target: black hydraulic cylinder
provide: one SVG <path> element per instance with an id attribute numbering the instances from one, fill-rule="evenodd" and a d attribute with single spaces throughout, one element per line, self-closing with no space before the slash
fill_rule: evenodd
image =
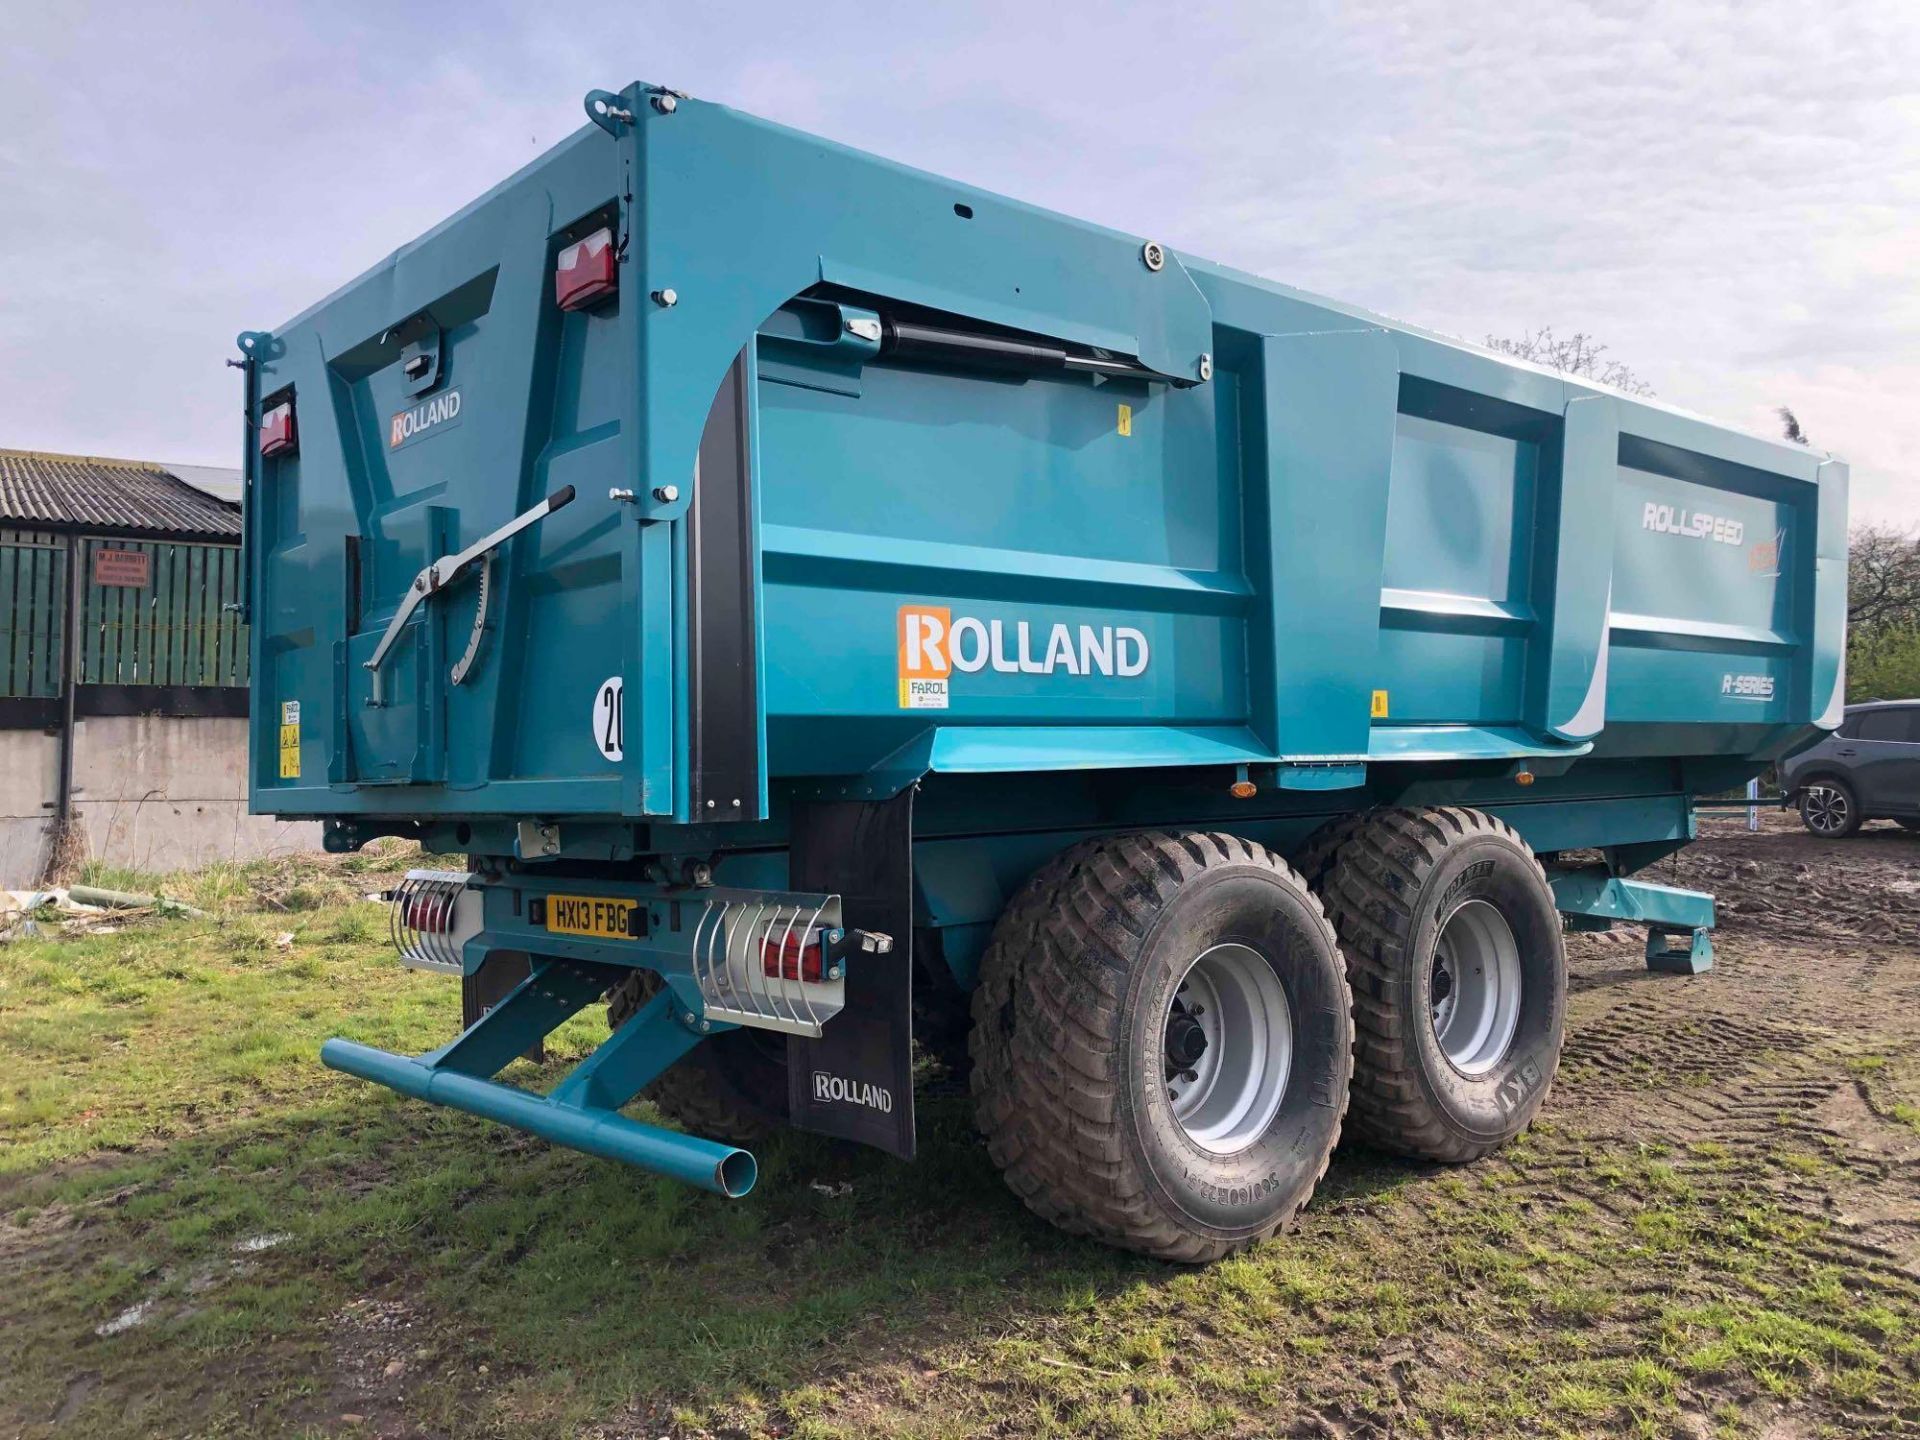
<path id="1" fill-rule="evenodd" d="M 1068 357 L 1064 347 L 1037 341 L 966 331 L 889 318 L 883 320 L 881 353 L 889 358 L 974 369 L 1025 373 L 1066 370 Z"/>

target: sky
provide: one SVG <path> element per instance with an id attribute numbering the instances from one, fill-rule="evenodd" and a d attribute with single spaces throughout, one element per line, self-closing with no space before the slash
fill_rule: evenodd
<path id="1" fill-rule="evenodd" d="M 286 320 L 579 127 L 584 91 L 647 80 L 1475 342 L 1545 326 L 1596 335 L 1666 401 L 1744 428 L 1777 435 L 1776 406 L 1792 406 L 1815 446 L 1852 462 L 1854 519 L 1920 528 L 1920 3 L 1910 0 L 1462 3 L 1231 4 L 911 3 L 437 4 L 0 3 L 0 446 L 236 466 L 242 438 L 233 336 Z"/>

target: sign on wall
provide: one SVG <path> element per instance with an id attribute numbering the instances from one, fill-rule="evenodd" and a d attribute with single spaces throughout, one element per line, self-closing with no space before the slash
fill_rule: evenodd
<path id="1" fill-rule="evenodd" d="M 96 548 L 92 552 L 92 581 L 94 585 L 133 588 L 148 588 L 151 583 L 152 555 L 149 551 Z"/>

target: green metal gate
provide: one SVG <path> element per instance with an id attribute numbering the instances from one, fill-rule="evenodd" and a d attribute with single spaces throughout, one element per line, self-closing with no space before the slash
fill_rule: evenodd
<path id="1" fill-rule="evenodd" d="M 228 607 L 239 599 L 242 580 L 238 546 L 183 542 L 113 540 L 85 537 L 78 541 L 83 583 L 76 643 L 76 677 L 81 684 L 244 688 L 248 681 L 246 628 Z M 68 587 L 66 537 L 48 532 L 0 529 L 0 697 L 55 698 L 61 691 L 61 638 Z M 95 575 L 112 572 L 140 583 L 94 583 Z M 96 564 L 97 552 L 144 557 Z"/>
<path id="2" fill-rule="evenodd" d="M 0 528 L 0 697 L 53 698 L 59 696 L 61 680 L 61 631 L 67 586 L 65 543 L 58 537 L 30 531 Z"/>

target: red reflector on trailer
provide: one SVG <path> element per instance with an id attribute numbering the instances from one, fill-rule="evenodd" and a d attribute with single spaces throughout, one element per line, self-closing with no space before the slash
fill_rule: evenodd
<path id="1" fill-rule="evenodd" d="M 417 931 L 432 933 L 448 933 L 452 928 L 454 910 L 453 897 L 431 893 L 421 893 L 410 896 L 403 902 L 404 912 L 402 918 L 406 925 Z"/>
<path id="2" fill-rule="evenodd" d="M 281 402 L 262 414 L 259 433 L 259 452 L 264 457 L 271 457 L 295 451 L 297 442 L 293 402 L 289 399 Z"/>
<path id="3" fill-rule="evenodd" d="M 762 941 L 763 971 L 768 977 L 817 982 L 824 978 L 825 933 L 816 929 L 809 944 L 802 932 L 795 931 L 780 937 L 768 937 Z"/>
<path id="4" fill-rule="evenodd" d="M 558 257 L 555 277 L 557 302 L 564 311 L 587 308 L 617 290 L 616 258 L 611 229 L 603 228 L 561 251 Z"/>

